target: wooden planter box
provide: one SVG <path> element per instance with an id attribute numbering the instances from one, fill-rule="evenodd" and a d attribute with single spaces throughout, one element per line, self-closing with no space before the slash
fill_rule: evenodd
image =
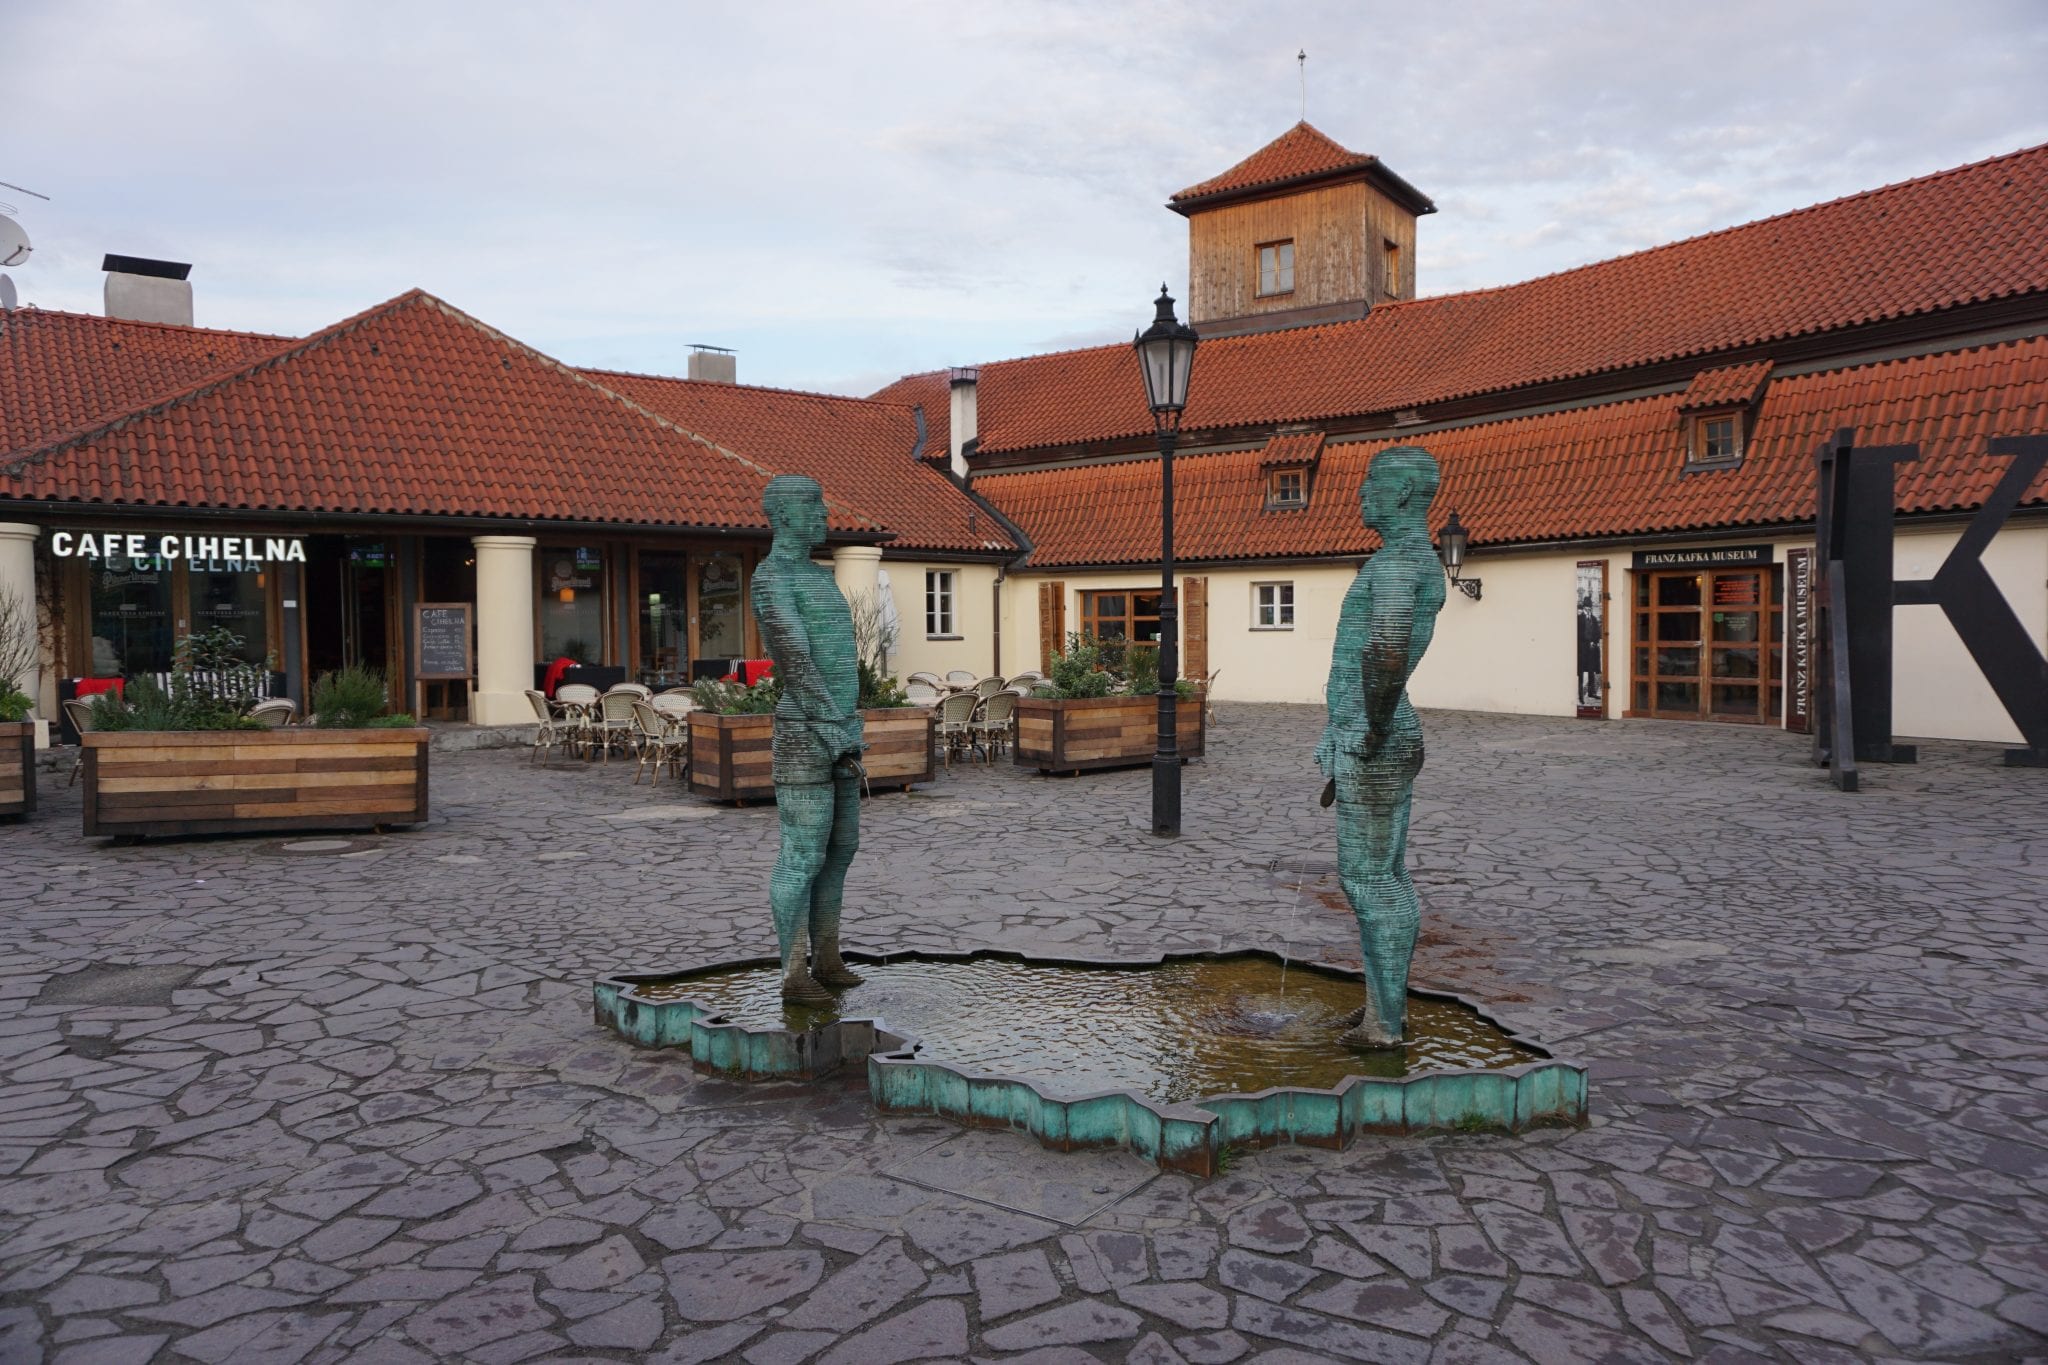
<path id="1" fill-rule="evenodd" d="M 37 798 L 36 771 L 34 763 L 36 727 L 33 722 L 0 723 L 0 816 L 25 817 L 35 811 Z"/>
<path id="2" fill-rule="evenodd" d="M 687 715 L 690 731 L 689 788 L 693 794 L 716 800 L 741 802 L 773 799 L 772 754 L 773 715 L 722 715 L 693 710 Z M 935 716 L 925 708 L 863 710 L 865 738 L 869 746 L 865 759 L 871 788 L 892 786 L 907 790 L 911 784 L 934 780 L 932 753 Z"/>
<path id="3" fill-rule="evenodd" d="M 82 735 L 84 770 L 83 822 L 86 836 L 139 836 L 371 828 L 424 823 L 428 817 L 428 731 L 423 728 L 342 730 L 302 727 L 252 731 L 204 732 L 93 732 Z"/>
<path id="4" fill-rule="evenodd" d="M 1037 768 L 1041 773 L 1068 773 L 1149 763 L 1156 749 L 1157 703 L 1153 695 L 1064 700 L 1024 698 L 1018 702 L 1014 753 L 1017 766 Z M 1199 697 L 1178 701 L 1176 726 L 1178 749 L 1184 759 L 1204 754 L 1203 702 Z"/>

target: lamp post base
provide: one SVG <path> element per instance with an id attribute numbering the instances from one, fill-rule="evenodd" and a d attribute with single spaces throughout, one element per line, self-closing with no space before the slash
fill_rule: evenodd
<path id="1" fill-rule="evenodd" d="M 1152 834 L 1161 837 L 1177 837 L 1181 831 L 1181 761 L 1178 754 L 1155 753 L 1152 762 L 1153 793 L 1152 806 Z"/>

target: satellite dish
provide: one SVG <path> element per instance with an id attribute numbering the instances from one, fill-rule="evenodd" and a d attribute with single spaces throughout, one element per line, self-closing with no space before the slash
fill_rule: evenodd
<path id="1" fill-rule="evenodd" d="M 27 233 L 11 218 L 0 214 L 0 266 L 17 266 L 26 262 L 32 250 Z"/>
<path id="2" fill-rule="evenodd" d="M 0 313 L 12 313 L 18 304 L 18 294 L 14 282 L 10 276 L 0 275 Z"/>

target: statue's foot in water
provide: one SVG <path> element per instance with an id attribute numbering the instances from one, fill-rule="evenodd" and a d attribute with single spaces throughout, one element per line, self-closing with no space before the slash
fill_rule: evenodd
<path id="1" fill-rule="evenodd" d="M 788 1004 L 817 1005 L 828 1005 L 836 1003 L 835 997 L 808 972 L 799 967 L 784 977 L 781 990 L 781 999 Z"/>
<path id="2" fill-rule="evenodd" d="M 1388 1033 L 1373 1015 L 1369 1006 L 1362 1006 L 1343 1018 L 1342 1023 L 1350 1026 L 1340 1037 L 1339 1041 L 1347 1046 L 1362 1049 L 1385 1050 L 1399 1049 L 1405 1046 L 1405 1040 L 1401 1032 Z"/>
<path id="3" fill-rule="evenodd" d="M 815 981 L 829 987 L 846 988 L 862 984 L 865 978 L 849 968 L 836 952 L 819 955 L 813 965 L 811 974 Z"/>

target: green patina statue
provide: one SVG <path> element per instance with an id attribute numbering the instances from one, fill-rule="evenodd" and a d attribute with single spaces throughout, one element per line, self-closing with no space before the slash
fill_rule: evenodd
<path id="1" fill-rule="evenodd" d="M 826 533 L 826 511 L 820 485 L 808 477 L 783 475 L 769 481 L 762 503 L 773 530 L 773 549 L 755 573 L 750 598 L 762 637 L 783 687 L 774 718 L 772 766 L 780 824 L 780 846 L 769 889 L 783 972 L 782 998 L 793 1003 L 820 1004 L 833 1000 L 827 988 L 857 985 L 862 979 L 842 961 L 839 939 L 844 882 L 859 842 L 859 785 L 863 727 L 858 705 L 857 658 L 850 609 L 831 573 L 810 560 Z"/>
<path id="2" fill-rule="evenodd" d="M 1419 927 L 1419 906 L 1405 857 L 1414 779 L 1425 761 L 1421 727 L 1405 688 L 1431 639 L 1446 593 L 1443 570 L 1430 542 L 1426 518 L 1440 480 L 1436 460 L 1420 447 L 1394 447 L 1376 454 L 1358 494 L 1364 523 L 1379 533 L 1382 545 L 1360 569 L 1342 602 L 1327 690 L 1328 723 L 1314 756 L 1334 792 L 1337 808 L 1339 874 L 1347 898 L 1359 922 L 1368 1002 L 1349 1019 L 1344 1041 L 1364 1048 L 1395 1048 L 1403 1045 L 1409 968 Z"/>

